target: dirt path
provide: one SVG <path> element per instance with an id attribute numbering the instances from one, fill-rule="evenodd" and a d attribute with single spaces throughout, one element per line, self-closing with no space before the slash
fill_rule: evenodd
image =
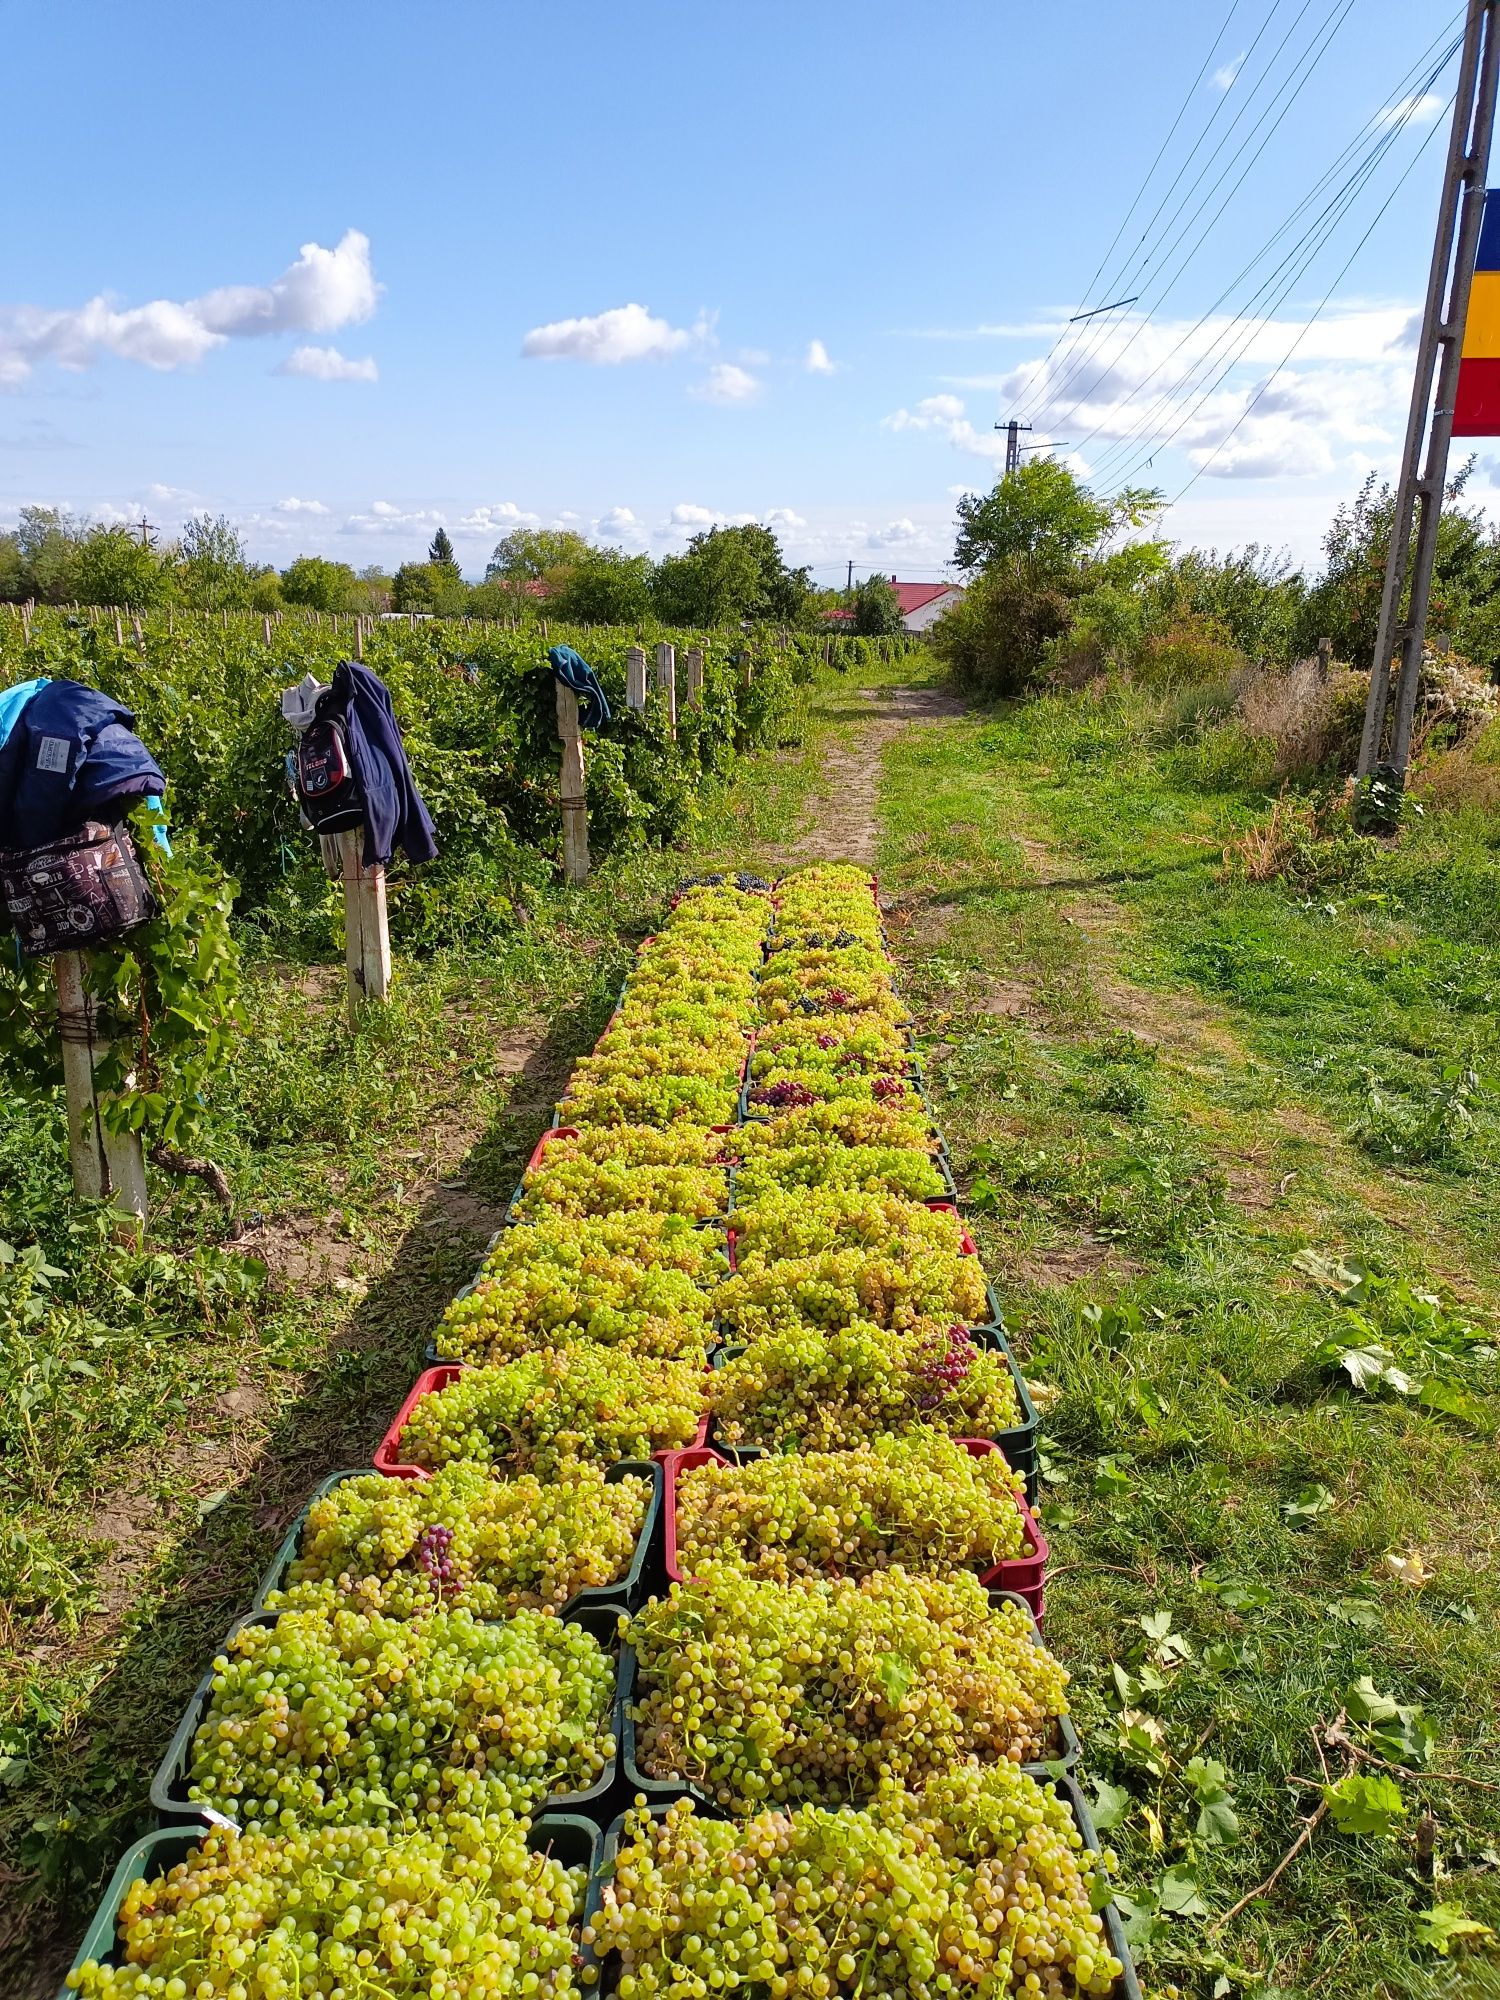
<path id="1" fill-rule="evenodd" d="M 772 858 L 778 866 L 788 867 L 819 860 L 844 860 L 874 864 L 877 819 L 876 806 L 882 753 L 910 724 L 963 714 L 963 704 L 953 697 L 931 689 L 893 688 L 859 691 L 859 699 L 869 705 L 869 718 L 853 725 L 837 739 L 828 741 L 823 753 L 822 788 L 807 801 L 805 824 L 796 839 Z"/>

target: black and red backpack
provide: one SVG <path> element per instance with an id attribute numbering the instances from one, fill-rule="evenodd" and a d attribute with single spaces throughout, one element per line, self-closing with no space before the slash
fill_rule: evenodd
<path id="1" fill-rule="evenodd" d="M 306 819 L 319 834 L 332 834 L 359 826 L 364 820 L 364 805 L 354 773 L 342 717 L 333 713 L 318 716 L 302 733 L 297 746 L 295 773 L 297 798 Z"/>

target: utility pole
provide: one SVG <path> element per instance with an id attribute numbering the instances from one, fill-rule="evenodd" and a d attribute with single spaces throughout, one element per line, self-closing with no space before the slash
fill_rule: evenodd
<path id="1" fill-rule="evenodd" d="M 846 583 L 846 595 L 852 595 L 852 577 L 853 565 L 852 558 L 848 560 L 848 567 Z"/>
<path id="2" fill-rule="evenodd" d="M 1461 352 L 1481 223 L 1496 97 L 1500 0 L 1468 0 L 1463 51 L 1384 583 L 1358 765 L 1359 778 L 1381 777 L 1398 793 L 1404 782 L 1409 758 L 1437 538 L 1445 486 Z M 1391 669 L 1400 657 L 1388 750 L 1385 745 Z M 1410 557 L 1410 588 L 1404 620 L 1400 608 Z"/>
<path id="3" fill-rule="evenodd" d="M 1033 427 L 1029 424 L 1023 424 L 1015 419 L 1010 419 L 1005 425 L 996 424 L 995 429 L 1005 429 L 1007 439 L 1004 476 L 1008 477 L 1018 469 L 1022 448 L 1019 442 L 1020 433 L 1024 432 L 1029 433 Z"/>
<path id="4" fill-rule="evenodd" d="M 154 526 L 144 516 L 138 524 L 142 547 L 150 548 L 151 544 L 150 537 L 154 530 Z"/>

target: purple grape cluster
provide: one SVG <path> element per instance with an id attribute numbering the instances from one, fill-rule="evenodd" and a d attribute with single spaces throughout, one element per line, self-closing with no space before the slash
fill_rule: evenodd
<path id="1" fill-rule="evenodd" d="M 904 1077 L 896 1075 L 882 1075 L 874 1078 L 871 1085 L 872 1093 L 877 1102 L 887 1102 L 904 1097 L 907 1090 L 907 1081 Z"/>
<path id="2" fill-rule="evenodd" d="M 813 1092 L 804 1085 L 793 1081 L 783 1081 L 756 1088 L 749 1095 L 749 1103 L 777 1109 L 807 1107 L 817 1101 Z"/>
<path id="3" fill-rule="evenodd" d="M 919 1399 L 923 1408 L 931 1408 L 937 1405 L 966 1379 L 972 1366 L 977 1350 L 968 1330 L 959 1324 L 948 1328 L 946 1347 L 929 1361 L 923 1363 L 918 1371 L 922 1378 L 934 1386 Z"/>
<path id="4" fill-rule="evenodd" d="M 453 1574 L 450 1553 L 453 1537 L 452 1529 L 440 1523 L 435 1523 L 425 1528 L 415 1551 L 417 1564 L 431 1581 L 435 1595 L 441 1600 L 444 1587 L 451 1582 Z"/>

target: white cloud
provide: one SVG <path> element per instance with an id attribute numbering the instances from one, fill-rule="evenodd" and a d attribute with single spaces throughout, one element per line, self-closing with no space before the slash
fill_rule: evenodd
<path id="1" fill-rule="evenodd" d="M 160 505 L 179 503 L 193 503 L 198 497 L 193 491 L 153 481 L 145 487 L 146 496 L 152 501 Z"/>
<path id="2" fill-rule="evenodd" d="M 25 304 L 0 308 L 0 386 L 16 386 L 47 360 L 73 372 L 89 369 L 107 354 L 164 372 L 196 363 L 232 338 L 292 331 L 326 332 L 371 316 L 380 292 L 370 266 L 368 237 L 351 229 L 331 251 L 316 244 L 304 245 L 297 261 L 268 286 L 227 286 L 185 302 L 158 300 L 127 309 L 101 293 L 77 308 L 51 309 Z M 373 370 L 374 363 L 354 365 Z"/>
<path id="3" fill-rule="evenodd" d="M 1222 92 L 1227 92 L 1235 81 L 1246 59 L 1247 51 L 1242 50 L 1233 60 L 1218 68 L 1212 74 L 1211 83 Z"/>
<path id="4" fill-rule="evenodd" d="M 326 382 L 375 382 L 378 378 L 377 364 L 373 356 L 356 359 L 346 357 L 336 348 L 307 344 L 296 347 L 279 365 L 275 372 L 282 375 Z"/>
<path id="5" fill-rule="evenodd" d="M 428 535 L 439 526 L 446 525 L 444 514 L 435 510 L 417 509 L 408 511 L 382 500 L 372 502 L 368 512 L 353 512 L 342 522 L 341 532 L 358 535 L 382 535 L 387 534 Z"/>
<path id="6" fill-rule="evenodd" d="M 330 511 L 325 504 L 315 499 L 302 499 L 292 495 L 275 503 L 273 511 L 278 514 L 291 515 L 324 516 Z"/>
<path id="7" fill-rule="evenodd" d="M 903 517 L 878 528 L 871 529 L 866 536 L 866 545 L 872 548 L 905 546 L 924 540 L 924 532 L 909 518 Z"/>
<path id="8" fill-rule="evenodd" d="M 822 340 L 815 338 L 809 341 L 803 364 L 806 372 L 817 375 L 830 376 L 836 372 L 836 364 L 832 361 Z"/>
<path id="9" fill-rule="evenodd" d="M 671 510 L 666 526 L 668 530 L 695 532 L 725 523 L 727 517 L 702 506 L 691 503 L 677 503 Z"/>
<path id="10" fill-rule="evenodd" d="M 653 316 L 647 307 L 633 302 L 592 316 L 563 319 L 532 329 L 524 337 L 520 353 L 527 358 L 573 359 L 597 366 L 667 358 L 705 339 L 708 325 L 701 317 L 692 329 L 675 328 L 667 320 Z"/>
<path id="11" fill-rule="evenodd" d="M 968 418 L 963 400 L 945 392 L 923 399 L 911 410 L 903 408 L 882 420 L 883 427 L 896 431 L 934 431 L 944 436 L 953 447 L 990 460 L 1003 459 L 1006 447 L 1004 438 L 991 431 L 980 432 Z"/>
<path id="12" fill-rule="evenodd" d="M 361 231 L 350 229 L 332 250 L 311 242 L 302 246 L 297 261 L 268 286 L 225 286 L 192 302 L 189 308 L 205 327 L 229 337 L 296 331 L 327 333 L 371 318 L 382 289 L 372 274 L 369 238 Z"/>
<path id="13" fill-rule="evenodd" d="M 532 528 L 540 526 L 540 517 L 535 513 L 524 511 L 515 502 L 507 502 L 480 506 L 461 517 L 456 526 L 456 532 L 477 535 L 502 535 L 520 528 Z"/>
<path id="14" fill-rule="evenodd" d="M 595 524 L 595 534 L 602 540 L 627 544 L 634 546 L 644 541 L 646 534 L 645 525 L 628 506 L 617 505 L 606 512 Z"/>
<path id="15" fill-rule="evenodd" d="M 1437 94 L 1427 92 L 1410 95 L 1387 106 L 1377 115 L 1376 124 L 1378 129 L 1387 130 L 1410 123 L 1415 126 L 1429 125 L 1439 117 L 1446 107 L 1444 98 Z"/>
<path id="16" fill-rule="evenodd" d="M 764 524 L 779 534 L 795 534 L 807 528 L 807 519 L 790 509 L 779 508 L 770 510 L 762 517 Z"/>
<path id="17" fill-rule="evenodd" d="M 732 363 L 719 363 L 712 366 L 705 381 L 690 386 L 688 394 L 696 399 L 722 405 L 740 405 L 754 400 L 762 387 L 759 379 L 744 369 Z"/>

